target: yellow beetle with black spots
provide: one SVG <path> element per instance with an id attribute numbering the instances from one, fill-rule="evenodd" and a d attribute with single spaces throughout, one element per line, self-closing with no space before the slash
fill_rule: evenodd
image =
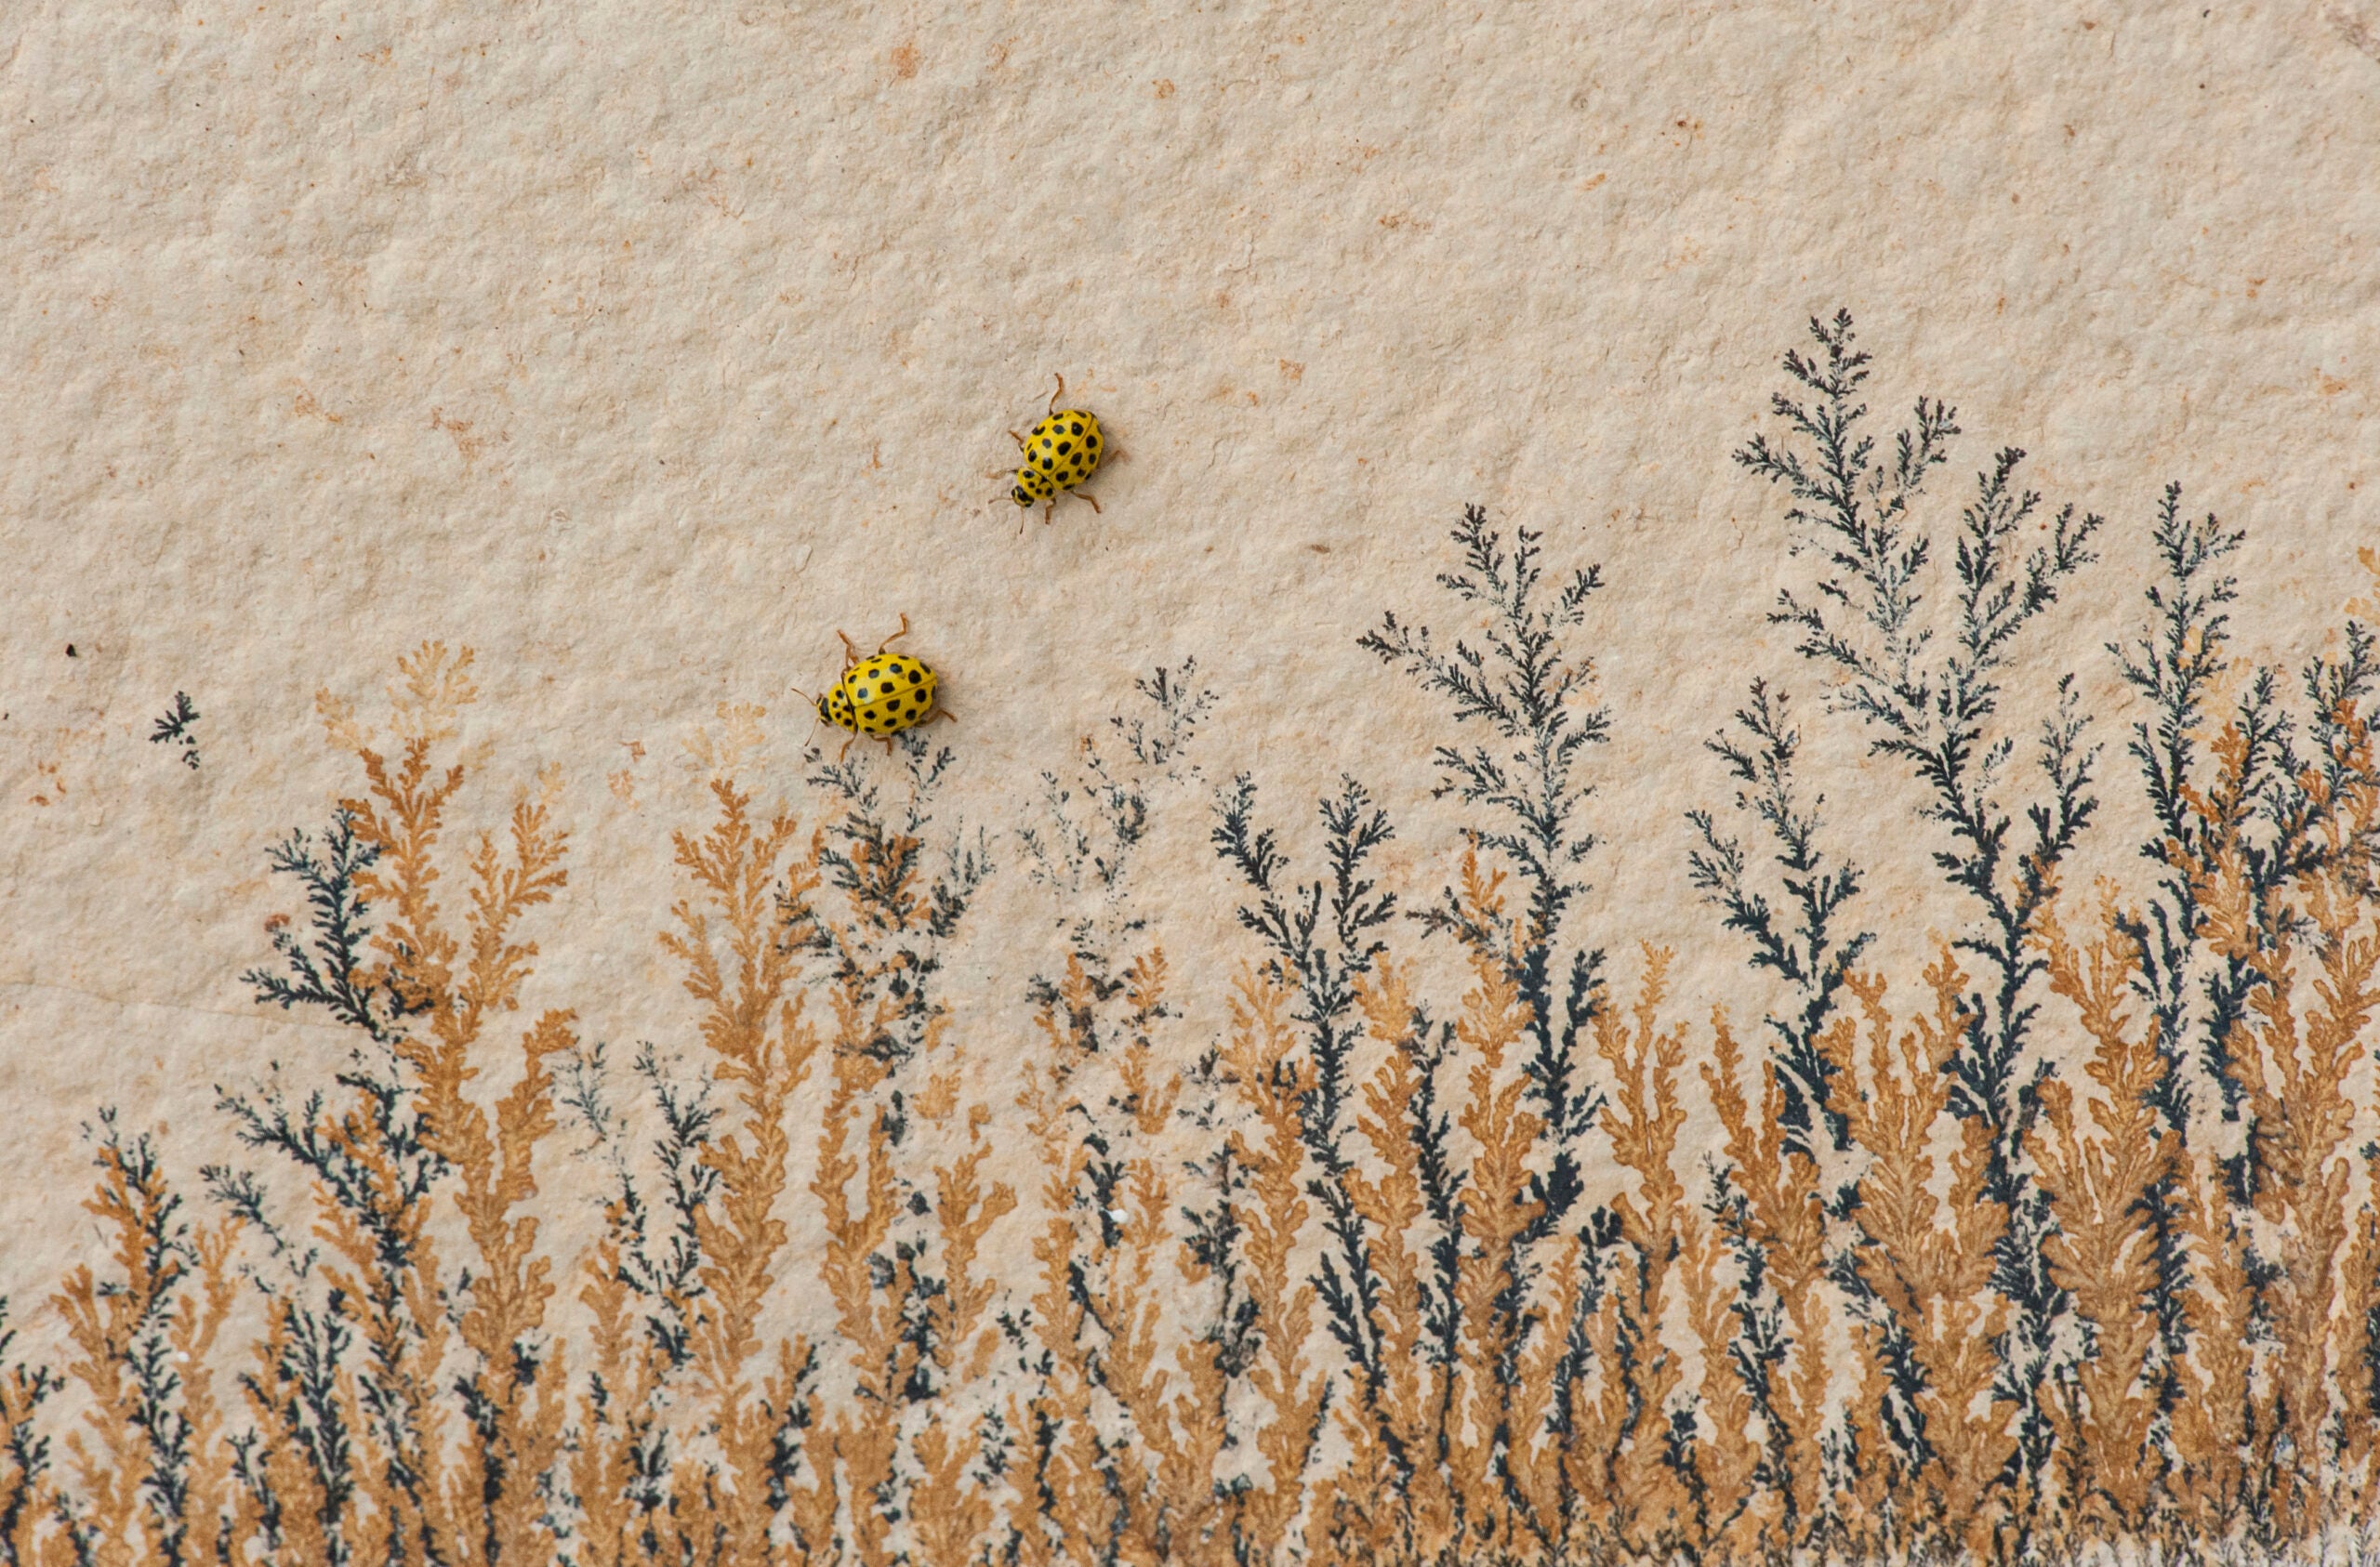
<path id="1" fill-rule="evenodd" d="M 1080 408 L 1057 409 L 1057 400 L 1064 394 L 1062 374 L 1050 402 L 1048 415 L 1025 435 L 1009 432 L 1019 444 L 1022 456 L 1009 497 L 1022 509 L 1045 503 L 1045 524 L 1051 520 L 1058 493 L 1072 493 L 1091 503 L 1095 512 L 1102 510 L 1096 498 L 1075 488 L 1090 479 L 1103 459 L 1103 435 L 1096 416 Z"/>
<path id="2" fill-rule="evenodd" d="M 847 635 L 838 631 L 845 649 L 844 670 L 836 684 L 814 702 L 818 718 L 856 737 L 881 738 L 890 753 L 892 735 L 936 719 L 955 720 L 955 716 L 936 702 L 937 677 L 932 669 L 914 656 L 885 652 L 891 642 L 907 635 L 909 627 L 905 613 L 899 630 L 886 638 L 875 653 L 863 658 Z"/>

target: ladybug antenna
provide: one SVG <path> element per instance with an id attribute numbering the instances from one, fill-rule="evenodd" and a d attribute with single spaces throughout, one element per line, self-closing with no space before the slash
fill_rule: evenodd
<path id="1" fill-rule="evenodd" d="M 814 696 L 797 686 L 789 686 L 790 690 L 805 698 L 813 716 L 813 726 L 805 735 L 805 747 L 811 736 L 814 736 L 818 726 L 823 720 L 823 698 Z"/>
<path id="2" fill-rule="evenodd" d="M 1049 404 L 1049 412 L 1054 415 L 1056 402 L 1064 395 L 1064 386 L 1063 374 L 1056 374 L 1057 385 Z"/>

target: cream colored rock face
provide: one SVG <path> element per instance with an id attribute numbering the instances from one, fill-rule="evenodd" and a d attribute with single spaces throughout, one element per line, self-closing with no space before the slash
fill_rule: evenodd
<path id="1" fill-rule="evenodd" d="M 0 7 L 0 1560 L 1027 1562 L 1778 1560 L 2336 1546 L 2380 1515 L 2380 1272 L 2371 625 L 2380 621 L 2380 9 L 2368 0 L 2255 7 L 1337 4 L 257 7 Z M 1101 429 L 1097 510 L 1023 528 L 988 479 L 1058 370 Z M 906 614 L 919 637 L 846 668 L 931 675 L 964 721 L 917 728 L 867 681 L 884 749 L 815 728 L 839 626 L 877 635 Z"/>

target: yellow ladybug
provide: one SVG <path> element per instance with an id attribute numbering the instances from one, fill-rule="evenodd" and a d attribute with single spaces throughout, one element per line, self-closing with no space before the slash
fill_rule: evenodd
<path id="1" fill-rule="evenodd" d="M 818 718 L 857 737 L 864 735 L 883 739 L 888 754 L 892 748 L 892 735 L 939 718 L 955 721 L 955 716 L 936 703 L 937 677 L 928 665 L 913 656 L 884 652 L 891 642 L 909 633 L 906 613 L 899 630 L 885 639 L 874 654 L 863 658 L 847 635 L 838 632 L 845 650 L 844 668 L 836 685 L 814 701 Z"/>
<path id="2" fill-rule="evenodd" d="M 1103 457 L 1103 437 L 1097 418 L 1085 409 L 1057 409 L 1056 402 L 1064 394 L 1064 378 L 1060 375 L 1046 415 L 1026 436 L 1009 431 L 1023 454 L 1009 497 L 1022 509 L 1045 503 L 1045 525 L 1051 519 L 1059 492 L 1076 493 L 1100 511 L 1097 498 L 1074 489 L 1092 476 Z"/>

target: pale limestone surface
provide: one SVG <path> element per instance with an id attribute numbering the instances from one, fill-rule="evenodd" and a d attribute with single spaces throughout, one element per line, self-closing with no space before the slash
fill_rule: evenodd
<path id="1" fill-rule="evenodd" d="M 2244 526 L 2242 651 L 2301 657 L 2364 584 L 2354 546 L 2380 539 L 2380 7 L 2368 0 L 2258 5 L 271 5 L 24 0 L 0 13 L 0 1292 L 36 1292 L 88 1243 L 77 1125 L 110 1101 L 134 1125 L 168 1124 L 178 1170 L 221 1152 L 213 1092 L 332 1037 L 252 1002 L 240 978 L 295 891 L 263 874 L 266 847 L 355 784 L 312 712 L 319 689 L 375 706 L 396 656 L 428 638 L 478 650 L 475 718 L 507 788 L 556 766 L 575 851 L 532 1004 L 573 1005 L 592 1036 L 683 1035 L 685 1011 L 653 938 L 669 902 L 668 834 L 703 812 L 689 740 L 734 703 L 766 706 L 750 779 L 800 809 L 801 686 L 832 677 L 838 627 L 872 640 L 906 613 L 959 714 L 957 809 L 1000 842 L 1140 672 L 1194 654 L 1223 696 L 1197 757 L 1209 784 L 1248 769 L 1294 833 L 1338 771 L 1356 771 L 1401 815 L 1396 867 L 1437 860 L 1451 839 L 1426 799 L 1435 709 L 1353 645 L 1385 609 L 1453 628 L 1431 579 L 1462 503 L 1543 531 L 1556 565 L 1604 565 L 1589 622 L 1618 735 L 1599 759 L 1608 939 L 1676 942 L 1692 1005 L 1763 1003 L 1685 885 L 1683 808 L 1726 793 L 1700 744 L 1760 671 L 1816 693 L 1761 613 L 1795 573 L 1775 496 L 1732 464 L 1813 312 L 1856 311 L 1889 411 L 1927 391 L 1960 406 L 1962 475 L 2013 442 L 2047 496 L 2109 514 L 2108 559 L 2069 600 L 2028 678 L 2076 665 L 2114 743 L 2127 716 L 2099 644 L 2136 616 L 2146 519 L 2166 481 Z M 998 501 L 1008 429 L 1035 416 L 1056 372 L 1106 419 L 1124 455 L 1048 528 Z M 1148 879 L 1171 950 L 1220 976 L 1243 955 L 1198 784 L 1174 802 Z M 954 991 L 981 1018 L 1017 1017 L 1053 915 L 1008 847 Z M 1857 821 L 1902 798 L 1842 733 L 1822 744 L 1836 804 Z M 1919 951 L 1930 918 L 1923 865 L 1880 876 L 1896 954 Z M 146 737 L 178 689 L 203 710 L 196 771 Z M 997 1100 L 999 1041 L 985 1029 L 969 1069 Z"/>

